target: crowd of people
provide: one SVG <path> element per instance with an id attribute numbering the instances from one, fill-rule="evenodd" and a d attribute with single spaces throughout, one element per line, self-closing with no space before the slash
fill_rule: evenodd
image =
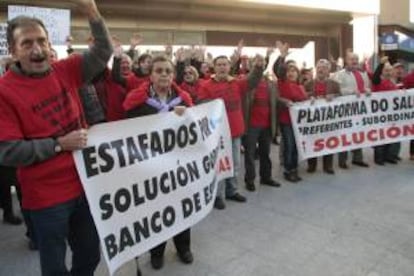
<path id="1" fill-rule="evenodd" d="M 93 0 L 78 0 L 78 5 L 86 14 L 92 34 L 87 51 L 78 54 L 72 47 L 73 38 L 68 38 L 68 58 L 60 59 L 50 45 L 46 28 L 39 19 L 21 16 L 8 22 L 7 39 L 12 57 L 7 64 L 5 73 L 0 79 L 0 197 L 6 223 L 20 225 L 23 221 L 15 214 L 11 201 L 10 186 L 16 186 L 31 250 L 39 250 L 42 275 L 92 275 L 100 259 L 99 240 L 71 153 L 87 145 L 87 128 L 97 124 L 170 111 L 182 115 L 188 107 L 216 99 L 224 100 L 230 127 L 234 168 L 234 176 L 219 183 L 214 208 L 221 210 L 226 208 L 226 199 L 242 203 L 247 201 L 240 188 L 242 153 L 245 167 L 244 175 L 245 189 L 252 192 L 256 190 L 256 159 L 259 160 L 259 184 L 277 188 L 282 185 L 272 176 L 271 147 L 272 141 L 280 145 L 279 154 L 285 180 L 294 184 L 302 180 L 298 170 L 298 154 L 289 109 L 292 104 L 322 98 L 330 102 L 343 95 L 368 96 L 373 93 L 414 87 L 414 73 L 405 75 L 404 66 L 399 63 L 391 64 L 385 56 L 373 73 L 359 62 L 358 56 L 350 51 L 346 55 L 344 69 L 331 59 L 318 60 L 314 69 L 300 68 L 294 60 L 289 60 L 289 44 L 279 41 L 267 50 L 266 56 L 247 57 L 243 55 L 243 41 L 239 43 L 231 57 L 223 55 L 213 57 L 202 47 L 179 48 L 174 54 L 171 46 L 167 46 L 163 56 L 153 56 L 148 53 L 139 54 L 139 47 L 143 38 L 139 35 L 132 35 L 130 49 L 125 53 L 118 38 L 111 36 Z M 377 165 L 396 164 L 400 161 L 400 143 L 375 146 L 373 159 Z M 190 264 L 193 260 L 190 244 L 191 231 L 188 229 L 174 237 L 178 257 L 183 263 Z M 151 263 L 154 269 L 163 268 L 166 242 L 151 249 Z M 362 149 L 352 150 L 352 165 L 366 168 L 370 165 L 364 160 Z M 322 156 L 323 172 L 334 175 L 334 155 Z M 66 239 L 73 253 L 72 266 L 69 272 L 65 264 Z M 338 154 L 338 168 L 348 169 L 348 152 Z M 317 158 L 308 159 L 307 173 L 316 173 Z M 277 48 L 279 55 L 275 63 L 269 66 L 270 57 Z M 414 160 L 414 142 L 410 143 L 410 157 Z M 113 54 L 113 63 L 110 70 L 107 64 Z M 267 67 L 271 68 L 268 73 L 264 73 Z"/>

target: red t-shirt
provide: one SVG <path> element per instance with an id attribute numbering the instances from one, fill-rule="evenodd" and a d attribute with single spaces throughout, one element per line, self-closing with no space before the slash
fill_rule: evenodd
<path id="1" fill-rule="evenodd" d="M 281 81 L 278 81 L 280 97 L 283 98 L 290 100 L 293 102 L 297 102 L 304 101 L 308 98 L 303 86 L 293 82 L 285 81 L 279 80 Z M 279 122 L 285 124 L 291 124 L 291 120 L 290 116 L 289 109 L 288 107 L 283 107 L 279 109 Z"/>
<path id="2" fill-rule="evenodd" d="M 404 88 L 408 89 L 413 88 L 414 88 L 414 71 L 410 72 L 412 73 L 407 74 L 403 80 Z"/>
<path id="3" fill-rule="evenodd" d="M 195 102 L 198 100 L 198 93 L 202 84 L 205 81 L 201 79 L 198 79 L 195 84 L 191 85 L 183 81 L 179 87 L 185 91 L 189 93 L 194 103 Z"/>
<path id="4" fill-rule="evenodd" d="M 109 70 L 106 70 L 104 80 L 98 82 L 94 84 L 100 100 L 101 104 L 104 108 L 106 112 L 106 121 L 110 122 L 124 119 L 126 116 L 122 105 L 126 95 L 126 89 L 114 82 L 112 78 Z"/>
<path id="5" fill-rule="evenodd" d="M 251 107 L 250 126 L 256 128 L 270 128 L 270 100 L 269 89 L 268 84 L 266 80 L 261 80 L 255 91 L 252 108 Z"/>
<path id="6" fill-rule="evenodd" d="M 9 71 L 0 80 L 0 141 L 27 140 L 62 136 L 74 130 L 80 129 L 84 123 L 78 91 L 82 83 L 81 70 L 82 57 L 78 55 L 71 55 L 68 59 L 62 60 L 52 64 L 52 70 L 47 76 L 40 78 L 32 78 Z M 18 175 L 23 197 L 23 209 L 39 209 L 49 207 L 75 198 L 83 193 L 81 183 L 77 173 L 71 152 L 65 152 L 45 161 L 24 167 L 18 168 Z"/>
<path id="7" fill-rule="evenodd" d="M 316 81 L 315 80 L 314 87 L 314 93 L 316 97 L 322 97 L 326 96 L 327 92 L 327 87 L 326 82 Z"/>
<path id="8" fill-rule="evenodd" d="M 247 91 L 248 87 L 248 83 L 246 79 L 239 80 L 233 79 L 226 81 L 216 81 L 215 79 L 211 79 L 204 82 L 200 88 L 200 91 L 198 95 L 199 100 L 223 99 L 225 105 L 230 127 L 232 138 L 239 137 L 244 134 L 245 130 L 243 115 L 242 111 L 241 100 Z"/>
<path id="9" fill-rule="evenodd" d="M 126 84 L 126 92 L 128 93 L 132 90 L 139 88 L 142 84 L 150 81 L 150 80 L 149 76 L 141 77 L 139 77 L 134 74 L 130 74 L 129 76 L 125 78 Z"/>
<path id="10" fill-rule="evenodd" d="M 398 86 L 390 80 L 386 79 L 382 79 L 379 85 L 373 85 L 372 88 L 374 92 L 384 92 L 389 91 L 398 90 Z"/>

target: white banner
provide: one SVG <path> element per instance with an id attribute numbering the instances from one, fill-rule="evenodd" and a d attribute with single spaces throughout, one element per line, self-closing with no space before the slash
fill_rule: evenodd
<path id="1" fill-rule="evenodd" d="M 363 95 L 359 98 L 355 95 L 339 97 L 330 102 L 323 99 L 318 100 L 312 105 L 309 101 L 293 105 L 290 111 L 299 156 L 301 160 L 314 157 L 362 148 L 414 139 L 414 89 L 374 93 L 370 96 Z"/>
<path id="2" fill-rule="evenodd" d="M 211 211 L 217 190 L 217 182 L 233 175 L 231 138 L 224 105 L 221 99 L 188 109 L 180 116 L 172 112 L 98 125 L 91 128 L 88 135 L 88 147 L 73 154 L 76 164 L 100 238 L 103 252 L 111 273 L 115 272 L 121 265 L 197 223 Z"/>
<path id="3" fill-rule="evenodd" d="M 70 10 L 64 9 L 43 8 L 37 7 L 26 6 L 8 5 L 8 21 L 18 16 L 23 15 L 37 18 L 43 21 L 48 32 L 49 36 L 49 40 L 52 45 L 65 45 L 66 38 L 70 35 Z"/>

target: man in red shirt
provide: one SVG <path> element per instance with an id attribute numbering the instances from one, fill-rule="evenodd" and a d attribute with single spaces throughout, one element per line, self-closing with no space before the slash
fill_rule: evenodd
<path id="1" fill-rule="evenodd" d="M 256 191 L 254 180 L 256 176 L 255 165 L 255 157 L 256 149 L 258 146 L 258 150 L 260 169 L 260 184 L 275 187 L 280 187 L 280 183 L 272 179 L 272 163 L 270 157 L 270 151 L 271 139 L 276 135 L 277 117 L 277 103 L 278 91 L 275 82 L 269 77 L 263 77 L 258 86 L 246 98 L 244 105 L 245 121 L 248 127 L 243 142 L 245 149 L 244 157 L 245 163 L 245 179 L 246 189 L 250 191 Z"/>
<path id="2" fill-rule="evenodd" d="M 39 249 L 42 275 L 92 275 L 100 260 L 99 240 L 73 159 L 72 151 L 86 147 L 87 137 L 86 126 L 78 92 L 82 84 L 90 81 L 99 73 L 103 71 L 112 53 L 112 48 L 106 27 L 93 0 L 79 0 L 73 1 L 87 16 L 95 42 L 93 47 L 81 55 L 75 54 L 66 59 L 50 63 L 50 44 L 47 31 L 42 21 L 35 18 L 22 16 L 15 18 L 8 22 L 7 39 L 9 50 L 16 62 L 0 81 L 0 158 L 0 165 L 18 167 L 18 176 L 22 192 L 22 207 L 28 211 L 32 222 Z M 65 262 L 67 240 L 73 252 L 71 272 L 67 270 Z"/>
<path id="3" fill-rule="evenodd" d="M 239 193 L 237 179 L 240 168 L 240 158 L 241 136 L 245 133 L 245 128 L 242 110 L 242 98 L 249 91 L 257 86 L 263 74 L 264 58 L 260 56 L 256 56 L 254 68 L 247 79 L 236 79 L 230 76 L 230 60 L 225 56 L 219 56 L 214 59 L 215 74 L 210 80 L 204 82 L 201 87 L 198 97 L 199 101 L 218 99 L 223 99 L 225 104 L 227 114 L 231 131 L 232 139 L 232 150 L 234 166 L 234 176 L 219 183 L 216 201 L 214 206 L 218 209 L 225 209 L 224 197 L 230 200 L 241 202 L 245 202 L 246 198 Z"/>

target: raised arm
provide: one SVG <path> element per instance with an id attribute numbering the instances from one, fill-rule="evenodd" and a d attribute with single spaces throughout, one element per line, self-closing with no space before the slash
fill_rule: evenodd
<path id="1" fill-rule="evenodd" d="M 277 43 L 276 41 L 276 45 L 279 50 L 280 54 L 273 66 L 273 71 L 277 78 L 281 80 L 285 80 L 286 78 L 286 68 L 285 59 L 289 52 L 289 44 L 278 41 Z"/>
<path id="2" fill-rule="evenodd" d="M 241 91 L 243 95 L 257 87 L 263 76 L 265 61 L 263 56 L 258 55 L 257 54 L 255 58 L 254 57 L 253 68 L 246 79 L 237 80 Z"/>
<path id="3" fill-rule="evenodd" d="M 117 83 L 125 88 L 127 85 L 126 79 L 124 77 L 121 72 L 121 64 L 123 51 L 121 43 L 118 41 L 114 41 L 114 55 L 112 69 L 112 79 Z"/>
<path id="4" fill-rule="evenodd" d="M 134 33 L 130 39 L 130 46 L 127 52 L 126 53 L 131 59 L 132 60 L 139 56 L 139 52 L 137 49 L 138 46 L 143 42 L 143 38 L 141 34 L 138 33 Z"/>
<path id="5" fill-rule="evenodd" d="M 112 44 L 110 39 L 109 34 L 103 19 L 101 16 L 94 0 L 80 0 L 76 1 L 72 0 L 72 1 L 77 3 L 79 8 L 85 13 L 89 22 L 91 30 L 92 35 L 94 39 L 93 45 L 88 51 L 84 52 L 83 56 L 82 73 L 82 79 L 84 83 L 90 82 L 93 78 L 99 74 L 105 69 L 113 51 Z"/>
<path id="6" fill-rule="evenodd" d="M 373 75 L 372 79 L 372 83 L 375 85 L 379 85 L 381 83 L 381 79 L 382 71 L 385 65 L 388 61 L 388 57 L 386 56 L 385 56 L 381 58 L 380 63 L 377 67 Z"/>
<path id="7" fill-rule="evenodd" d="M 175 54 L 176 56 L 176 82 L 179 86 L 184 80 L 184 73 L 186 64 L 185 63 L 185 57 L 184 52 L 182 48 L 181 48 L 177 50 Z"/>

